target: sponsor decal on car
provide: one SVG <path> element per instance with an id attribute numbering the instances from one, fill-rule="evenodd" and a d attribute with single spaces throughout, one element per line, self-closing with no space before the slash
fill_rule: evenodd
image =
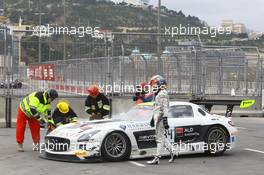
<path id="1" fill-rule="evenodd" d="M 80 134 L 81 133 L 71 132 L 60 131 L 62 130 L 56 131 L 56 130 L 49 135 L 59 137 L 70 138 L 74 138 L 79 136 Z"/>
<path id="2" fill-rule="evenodd" d="M 167 138 L 169 138 L 173 141 L 172 139 L 174 138 L 174 142 L 179 142 L 179 140 L 186 141 L 194 141 L 198 138 L 199 138 L 202 127 L 199 125 L 192 125 L 194 126 L 190 126 L 176 127 L 175 129 L 167 132 Z"/>
<path id="3" fill-rule="evenodd" d="M 134 123 L 128 124 L 126 125 L 128 129 L 135 130 L 140 130 L 150 128 L 150 126 L 149 122 L 137 122 L 139 123 Z"/>
<path id="4" fill-rule="evenodd" d="M 81 159 L 86 159 L 84 158 L 89 156 L 89 152 L 84 150 L 78 150 L 76 151 L 75 152 L 75 156 L 76 156 Z"/>
<path id="5" fill-rule="evenodd" d="M 155 140 L 155 135 L 145 135 L 143 136 L 139 136 L 138 138 L 138 142 L 144 142 L 151 141 Z"/>
<path id="6" fill-rule="evenodd" d="M 155 130 L 149 130 L 145 131 L 138 131 L 133 133 L 137 142 L 138 148 L 140 149 L 144 149 L 156 147 L 155 134 Z"/>
<path id="7" fill-rule="evenodd" d="M 193 127 L 188 127 L 184 128 L 175 128 L 176 137 L 191 136 L 195 136 L 193 135 L 199 136 L 199 133 L 195 131 Z"/>
<path id="8" fill-rule="evenodd" d="M 119 127 L 123 130 L 125 131 L 126 129 L 126 125 L 124 125 L 120 124 Z"/>
<path id="9" fill-rule="evenodd" d="M 183 137 L 184 129 L 185 128 L 175 128 L 176 136 L 177 137 Z"/>

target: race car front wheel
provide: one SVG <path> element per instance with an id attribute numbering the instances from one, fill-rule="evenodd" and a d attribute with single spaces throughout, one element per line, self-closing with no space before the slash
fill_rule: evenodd
<path id="1" fill-rule="evenodd" d="M 124 133 L 120 132 L 112 132 L 106 136 L 102 144 L 101 148 L 102 158 L 108 161 L 120 161 L 125 159 L 129 157 L 131 151 L 131 147 L 130 142 L 128 138 Z"/>
<path id="2" fill-rule="evenodd" d="M 227 140 L 228 136 L 226 131 L 221 127 L 220 126 L 216 126 L 214 127 L 213 127 L 208 130 L 206 139 L 207 147 L 206 153 L 211 154 L 209 155 L 219 156 L 223 154 L 226 150 L 227 144 Z"/>

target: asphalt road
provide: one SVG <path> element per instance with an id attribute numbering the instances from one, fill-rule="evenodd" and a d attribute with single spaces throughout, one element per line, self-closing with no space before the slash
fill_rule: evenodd
<path id="1" fill-rule="evenodd" d="M 237 140 L 237 146 L 233 151 L 227 152 L 222 157 L 212 157 L 203 155 L 195 155 L 181 156 L 171 164 L 168 163 L 168 158 L 162 159 L 160 165 L 156 166 L 145 165 L 147 160 L 134 160 L 122 162 L 110 163 L 106 162 L 92 163 L 74 163 L 60 162 L 41 159 L 38 152 L 32 151 L 32 145 L 28 128 L 25 143 L 25 152 L 21 153 L 16 152 L 15 135 L 15 128 L 10 129 L 0 128 L 0 175 L 21 175 L 28 174 L 37 175 L 56 174 L 71 175 L 75 174 L 82 175 L 109 175 L 121 175 L 125 174 L 132 175 L 163 174 L 198 175 L 207 175 L 211 174 L 218 175 L 228 174 L 237 175 L 263 175 L 264 149 L 264 118 L 234 118 L 235 123 L 239 129 L 239 134 Z"/>

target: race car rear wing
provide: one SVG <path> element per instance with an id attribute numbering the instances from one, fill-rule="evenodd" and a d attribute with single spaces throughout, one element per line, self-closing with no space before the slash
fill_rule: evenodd
<path id="1" fill-rule="evenodd" d="M 255 102 L 255 100 L 224 100 L 206 99 L 198 99 L 194 100 L 190 100 L 190 102 L 199 105 L 203 105 L 206 109 L 209 113 L 210 112 L 213 106 L 216 105 L 220 105 L 227 106 L 225 116 L 227 117 L 231 117 L 232 115 L 233 110 L 234 106 L 240 106 L 241 109 L 245 109 L 251 107 Z"/>

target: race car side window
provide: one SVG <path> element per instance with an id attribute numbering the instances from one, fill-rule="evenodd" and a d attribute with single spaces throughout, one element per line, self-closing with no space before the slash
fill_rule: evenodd
<path id="1" fill-rule="evenodd" d="M 206 112 L 201 109 L 202 108 L 198 108 L 198 111 L 201 115 L 206 116 Z"/>
<path id="2" fill-rule="evenodd" d="M 172 118 L 187 118 L 194 117 L 193 110 L 191 106 L 189 105 L 174 105 L 176 106 L 171 106 L 169 110 L 169 117 Z"/>

